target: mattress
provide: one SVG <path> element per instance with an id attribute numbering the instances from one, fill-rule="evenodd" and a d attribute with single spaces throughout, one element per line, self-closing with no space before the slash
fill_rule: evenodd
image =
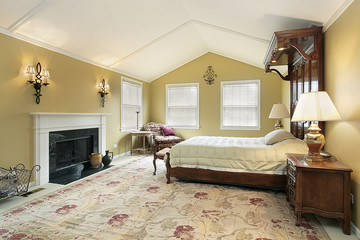
<path id="1" fill-rule="evenodd" d="M 306 154 L 308 151 L 306 143 L 299 139 L 287 139 L 272 145 L 266 145 L 264 137 L 255 138 L 229 137 L 197 136 L 186 140 L 174 146 L 170 151 L 170 164 L 172 168 L 176 167 L 208 169 L 220 171 L 239 172 L 244 172 L 282 175 L 286 174 L 286 158 L 285 153 L 295 153 Z"/>

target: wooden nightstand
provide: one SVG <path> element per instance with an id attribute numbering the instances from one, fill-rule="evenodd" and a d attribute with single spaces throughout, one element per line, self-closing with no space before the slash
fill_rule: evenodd
<path id="1" fill-rule="evenodd" d="M 302 213 L 311 213 L 330 218 L 338 218 L 343 219 L 343 232 L 350 235 L 351 208 L 351 180 L 350 175 L 353 170 L 338 161 L 330 160 L 319 162 L 305 162 L 303 154 L 295 154 L 287 153 L 287 175 L 288 179 L 286 188 L 287 198 L 291 205 L 295 207 L 295 213 L 297 218 L 296 223 L 298 227 L 301 223 L 301 217 Z"/>

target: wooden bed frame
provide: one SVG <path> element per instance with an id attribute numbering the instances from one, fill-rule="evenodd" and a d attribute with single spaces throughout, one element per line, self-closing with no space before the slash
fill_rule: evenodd
<path id="1" fill-rule="evenodd" d="M 273 188 L 280 189 L 285 189 L 287 179 L 286 175 L 252 173 L 228 172 L 204 169 L 192 168 L 188 168 L 178 167 L 172 168 L 170 164 L 170 152 L 167 153 L 166 164 L 167 171 L 166 173 L 167 183 L 170 183 L 170 177 L 175 177 L 180 179 L 193 180 L 204 181 L 208 182 L 221 183 L 252 186 Z"/>

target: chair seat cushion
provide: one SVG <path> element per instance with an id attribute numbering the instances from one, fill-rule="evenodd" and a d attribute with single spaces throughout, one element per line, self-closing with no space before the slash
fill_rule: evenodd
<path id="1" fill-rule="evenodd" d="M 165 148 L 161 150 L 156 153 L 157 156 L 159 157 L 163 157 L 167 154 L 166 153 L 170 151 L 170 148 Z"/>
<path id="2" fill-rule="evenodd" d="M 182 138 L 181 138 L 177 136 L 154 136 L 156 142 L 166 143 L 170 142 L 168 143 L 174 142 L 178 142 L 182 141 Z"/>

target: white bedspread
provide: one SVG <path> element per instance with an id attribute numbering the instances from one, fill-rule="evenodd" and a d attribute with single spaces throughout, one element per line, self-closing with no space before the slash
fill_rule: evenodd
<path id="1" fill-rule="evenodd" d="M 196 168 L 209 169 L 221 171 L 240 172 L 246 172 L 272 174 L 286 174 L 286 158 L 285 153 L 298 153 L 307 154 L 307 146 L 302 140 L 296 139 L 288 139 L 272 145 L 266 145 L 263 137 L 257 138 L 229 137 L 220 137 L 198 136 L 186 140 L 174 146 L 170 152 L 170 161 L 171 167 L 177 167 Z"/>

